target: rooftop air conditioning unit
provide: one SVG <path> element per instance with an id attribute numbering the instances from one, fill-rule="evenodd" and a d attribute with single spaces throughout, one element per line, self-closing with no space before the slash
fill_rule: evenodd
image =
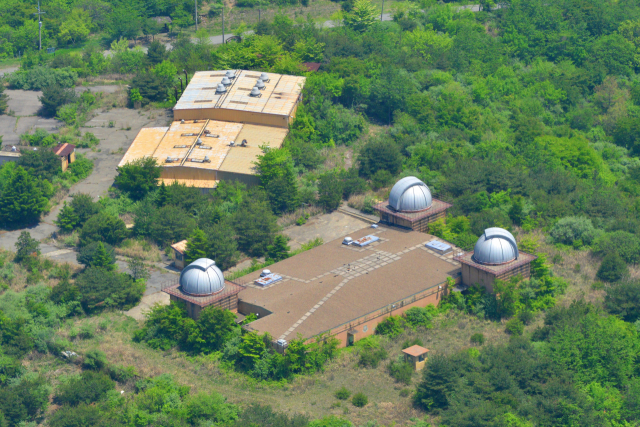
<path id="1" fill-rule="evenodd" d="M 272 273 L 271 272 L 269 269 L 265 269 L 261 272 L 260 277 L 264 277 Z"/>
<path id="2" fill-rule="evenodd" d="M 278 346 L 282 347 L 286 347 L 287 345 L 288 344 L 286 340 L 282 339 L 278 339 L 276 342 Z"/>
<path id="3" fill-rule="evenodd" d="M 183 118 L 180 122 L 180 124 L 185 124 L 185 120 Z"/>
<path id="4" fill-rule="evenodd" d="M 229 145 L 232 147 L 235 146 L 235 141 L 230 141 Z"/>
<path id="5" fill-rule="evenodd" d="M 345 237 L 342 243 L 342 244 L 347 245 L 351 245 L 353 243 L 353 239 L 350 237 Z"/>
<path id="6" fill-rule="evenodd" d="M 11 150 L 12 152 L 16 152 L 17 150 L 18 149 L 14 146 L 12 146 Z"/>

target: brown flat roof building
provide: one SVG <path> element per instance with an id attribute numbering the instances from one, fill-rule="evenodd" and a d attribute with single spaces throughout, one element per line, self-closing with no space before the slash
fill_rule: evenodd
<path id="1" fill-rule="evenodd" d="M 452 258 L 458 249 L 442 256 L 424 245 L 437 239 L 432 235 L 380 225 L 376 228 L 364 228 L 350 235 L 353 242 L 366 236 L 372 236 L 367 246 L 345 245 L 340 238 L 272 265 L 268 268 L 279 279 L 262 287 L 254 282 L 260 278 L 261 272 L 255 272 L 233 281 L 247 288 L 239 294 L 238 311 L 245 315 L 255 313 L 260 318 L 246 326 L 262 333 L 267 332 L 276 340 L 290 340 L 300 335 L 307 340 L 324 333 L 336 336 L 343 346 L 373 333 L 377 324 L 390 315 L 398 315 L 412 307 L 438 303 L 447 290 L 450 279 L 457 283 L 460 277 L 460 264 Z"/>

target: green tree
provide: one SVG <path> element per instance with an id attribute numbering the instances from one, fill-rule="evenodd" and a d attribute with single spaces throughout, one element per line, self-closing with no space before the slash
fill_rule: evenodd
<path id="1" fill-rule="evenodd" d="M 101 212 L 88 219 L 81 229 L 79 237 L 81 246 L 85 246 L 92 242 L 99 242 L 101 241 L 113 246 L 117 245 L 123 241 L 128 235 L 128 231 L 124 222 L 119 218 L 105 212 Z"/>
<path id="2" fill-rule="evenodd" d="M 73 208 L 69 205 L 65 201 L 63 207 L 59 213 L 55 223 L 63 232 L 70 233 L 78 224 L 78 218 Z"/>
<path id="3" fill-rule="evenodd" d="M 338 174 L 334 172 L 328 172 L 320 176 L 318 186 L 318 193 L 319 197 L 318 201 L 319 205 L 330 211 L 337 209 L 342 201 L 343 190 L 343 183 Z"/>
<path id="4" fill-rule="evenodd" d="M 208 353 L 221 350 L 228 339 L 231 335 L 238 327 L 235 316 L 231 311 L 212 306 L 210 306 L 202 311 L 197 321 L 197 325 L 200 330 L 201 341 L 197 351 Z"/>
<path id="5" fill-rule="evenodd" d="M 87 267 L 98 267 L 110 271 L 114 270 L 116 267 L 115 263 L 116 259 L 115 255 L 115 251 L 111 245 L 103 243 L 102 241 L 94 241 L 81 249 L 77 256 L 78 262 L 85 265 Z"/>
<path id="6" fill-rule="evenodd" d="M 157 102 L 164 101 L 167 96 L 167 88 L 165 80 L 154 73 L 149 71 L 138 74 L 132 79 L 131 86 L 132 89 L 137 89 L 142 97 L 142 104 L 145 105 L 151 102 Z"/>
<path id="7" fill-rule="evenodd" d="M 167 205 L 162 208 L 155 210 L 153 214 L 150 218 L 151 222 L 148 226 L 148 237 L 163 246 L 177 242 L 186 239 L 192 233 L 196 226 L 196 222 L 192 216 L 179 207 L 171 205 Z M 148 218 L 140 218 L 136 217 L 136 224 L 143 221 L 148 220 Z"/>
<path id="8" fill-rule="evenodd" d="M 41 213 L 47 208 L 47 200 L 43 193 L 42 187 L 42 183 L 33 178 L 26 170 L 21 167 L 16 167 L 12 172 L 7 182 L 3 184 L 3 189 L 0 193 L 0 225 L 7 228 L 12 227 L 18 227 L 36 223 L 39 219 Z"/>
<path id="9" fill-rule="evenodd" d="M 288 150 L 283 148 L 279 149 L 272 149 L 267 146 L 262 146 L 263 154 L 258 156 L 258 160 L 256 164 L 262 187 L 267 194 L 274 213 L 280 213 L 290 211 L 294 209 L 298 206 L 298 192 L 293 161 Z"/>
<path id="10" fill-rule="evenodd" d="M 73 103 L 77 97 L 73 88 L 66 88 L 57 84 L 46 86 L 42 89 L 42 95 L 39 99 L 42 105 L 38 113 L 45 117 L 55 117 L 56 114 L 59 108 L 66 104 Z"/>
<path id="11" fill-rule="evenodd" d="M 423 373 L 423 380 L 418 384 L 414 398 L 416 405 L 428 411 L 440 410 L 446 408 L 450 405 L 454 390 L 459 376 L 454 362 L 444 355 L 438 354 L 429 358 Z"/>
<path id="12" fill-rule="evenodd" d="M 345 26 L 357 32 L 364 32 L 372 26 L 377 20 L 377 12 L 375 6 L 368 0 L 355 0 L 350 12 L 345 15 L 344 20 Z"/>
<path id="13" fill-rule="evenodd" d="M 221 270 L 226 270 L 236 265 L 239 258 L 238 244 L 236 238 L 234 229 L 229 221 L 222 221 L 210 228 L 207 232 L 207 239 L 209 243 L 208 253 L 210 254 L 210 258 L 214 260 Z"/>
<path id="14" fill-rule="evenodd" d="M 117 168 L 118 174 L 115 179 L 115 185 L 130 196 L 134 200 L 139 200 L 143 198 L 157 187 L 157 181 L 160 177 L 161 173 L 161 169 L 154 158 L 150 157 L 145 157 L 140 159 L 135 160 Z"/>
<path id="15" fill-rule="evenodd" d="M 634 323 L 640 319 L 640 282 L 629 280 L 606 288 L 606 294 L 604 302 L 604 306 L 609 313 L 617 315 L 627 322 Z"/>
<path id="16" fill-rule="evenodd" d="M 137 257 L 133 257 L 129 259 L 127 264 L 128 268 L 131 273 L 130 273 L 134 280 L 138 281 L 139 280 L 145 281 L 149 279 L 150 273 L 142 259 Z"/>
<path id="17" fill-rule="evenodd" d="M 40 242 L 33 238 L 32 238 L 30 233 L 26 231 L 22 231 L 15 244 L 16 250 L 16 254 L 14 258 L 14 261 L 19 263 L 35 254 L 36 256 L 40 256 Z"/>
<path id="18" fill-rule="evenodd" d="M 35 149 L 23 150 L 17 164 L 26 170 L 33 177 L 37 177 L 41 179 L 46 179 L 50 181 L 62 172 L 61 162 L 59 157 L 50 150 L 37 148 L 33 148 Z"/>
<path id="19" fill-rule="evenodd" d="M 6 113 L 8 108 L 8 99 L 9 99 L 8 95 L 4 93 L 5 87 L 2 85 L 0 85 L 0 115 L 2 115 Z"/>
<path id="20" fill-rule="evenodd" d="M 127 274 L 108 271 L 101 268 L 88 267 L 78 277 L 75 282 L 80 296 L 80 301 L 83 308 L 87 313 L 92 313 L 115 308 L 126 310 L 136 305 L 140 300 L 146 287 L 142 281 L 133 281 L 132 277 Z"/>
<path id="21" fill-rule="evenodd" d="M 276 220 L 267 201 L 265 200 L 264 193 L 255 191 L 244 198 L 233 218 L 233 222 L 236 232 L 238 247 L 240 250 L 251 256 L 257 257 L 262 256 L 267 252 L 267 247 L 272 244 L 274 238 L 278 227 Z"/>
<path id="22" fill-rule="evenodd" d="M 163 44 L 158 41 L 154 41 L 148 46 L 147 56 L 149 60 L 152 64 L 159 64 L 166 59 L 167 55 L 167 49 Z"/>
<path id="23" fill-rule="evenodd" d="M 160 208 L 164 206 L 168 203 L 168 193 L 167 188 L 164 182 L 165 181 L 162 181 L 160 186 L 159 186 L 155 201 L 156 206 Z"/>
<path id="24" fill-rule="evenodd" d="M 596 274 L 597 278 L 606 282 L 615 282 L 619 281 L 628 275 L 628 268 L 625 262 L 616 251 L 605 256 Z"/>
<path id="25" fill-rule="evenodd" d="M 70 206 L 77 217 L 77 223 L 76 227 L 82 227 L 87 220 L 94 215 L 98 213 L 99 209 L 98 203 L 94 202 L 92 197 L 88 194 L 82 193 L 73 194 Z"/>
<path id="26" fill-rule="evenodd" d="M 185 263 L 191 263 L 198 259 L 203 258 L 207 258 L 207 252 L 208 246 L 207 237 L 205 233 L 197 227 L 189 237 L 187 242 L 185 256 Z"/>
<path id="27" fill-rule="evenodd" d="M 370 178 L 374 176 L 379 170 L 383 170 L 388 171 L 391 175 L 395 175 L 400 172 L 402 165 L 402 157 L 399 149 L 396 144 L 383 138 L 373 138 L 364 145 L 358 157 L 360 174 L 365 177 Z"/>
<path id="28" fill-rule="evenodd" d="M 290 248 L 287 243 L 289 238 L 281 234 L 275 235 L 275 237 L 272 245 L 268 246 L 267 251 L 267 258 L 276 262 L 288 258 L 289 254 Z"/>

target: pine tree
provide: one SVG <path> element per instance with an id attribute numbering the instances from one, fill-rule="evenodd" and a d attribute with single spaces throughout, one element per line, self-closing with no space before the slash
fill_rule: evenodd
<path id="1" fill-rule="evenodd" d="M 159 188 L 155 203 L 157 207 L 162 207 L 166 205 L 168 200 L 168 192 L 165 184 L 162 182 Z"/>
<path id="2" fill-rule="evenodd" d="M 206 258 L 208 245 L 206 236 L 204 232 L 198 228 L 196 228 L 191 235 L 188 240 L 186 248 L 185 256 L 185 260 L 187 263 L 191 263 L 198 259 L 202 258 Z"/>
<path id="3" fill-rule="evenodd" d="M 220 269 L 225 270 L 236 265 L 239 257 L 238 245 L 235 236 L 235 231 L 229 221 L 223 221 L 215 225 L 207 234 L 210 244 L 208 252 L 210 256 L 216 263 Z"/>
<path id="4" fill-rule="evenodd" d="M 75 213 L 74 209 L 69 205 L 65 202 L 63 207 L 59 214 L 55 223 L 61 230 L 61 231 L 69 233 L 78 225 L 78 217 Z"/>
<path id="5" fill-rule="evenodd" d="M 8 97 L 9 96 L 4 93 L 5 88 L 1 83 L 0 86 L 0 115 L 1 115 L 7 112 L 8 106 Z M 0 141 L 1 143 L 1 139 L 0 137 Z"/>
<path id="6" fill-rule="evenodd" d="M 36 223 L 47 205 L 47 199 L 43 195 L 41 184 L 37 179 L 33 178 L 21 167 L 17 167 L 13 172 L 10 179 L 3 188 L 2 194 L 0 194 L 0 225 L 7 227 L 14 227 Z"/>
<path id="7" fill-rule="evenodd" d="M 90 264 L 91 267 L 103 268 L 110 271 L 115 269 L 115 265 L 112 258 L 107 251 L 103 243 L 99 242 L 96 249 Z"/>
<path id="8" fill-rule="evenodd" d="M 268 247 L 267 252 L 267 258 L 277 262 L 278 261 L 285 259 L 289 257 L 289 252 L 290 248 L 287 243 L 288 241 L 287 237 L 281 234 L 275 236 L 273 244 Z"/>
<path id="9" fill-rule="evenodd" d="M 26 259 L 33 254 L 40 255 L 39 243 L 36 239 L 32 238 L 30 232 L 22 231 L 15 245 L 16 249 L 16 253 L 14 261 L 19 263 Z"/>

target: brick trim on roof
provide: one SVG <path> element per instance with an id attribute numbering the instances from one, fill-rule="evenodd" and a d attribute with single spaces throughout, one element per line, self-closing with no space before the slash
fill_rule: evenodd
<path id="1" fill-rule="evenodd" d="M 163 289 L 162 291 L 183 301 L 186 301 L 204 308 L 227 297 L 236 295 L 246 288 L 244 287 L 225 280 L 225 287 L 223 291 L 208 296 L 198 297 L 186 294 L 181 289 L 180 284 L 176 284 Z"/>
<path id="2" fill-rule="evenodd" d="M 530 263 L 537 258 L 537 256 L 520 251 L 519 254 L 519 258 L 505 264 L 497 265 L 487 265 L 478 263 L 473 260 L 474 251 L 470 251 L 456 257 L 453 259 L 463 264 L 468 265 L 491 274 L 498 276 L 506 272 L 526 264 Z"/>
<path id="3" fill-rule="evenodd" d="M 386 213 L 395 217 L 404 219 L 412 223 L 420 220 L 424 218 L 438 214 L 444 211 L 453 205 L 434 198 L 433 197 L 431 207 L 425 210 L 418 212 L 401 212 L 397 211 L 390 206 L 388 200 L 385 201 L 374 206 L 373 209 L 382 213 Z"/>

